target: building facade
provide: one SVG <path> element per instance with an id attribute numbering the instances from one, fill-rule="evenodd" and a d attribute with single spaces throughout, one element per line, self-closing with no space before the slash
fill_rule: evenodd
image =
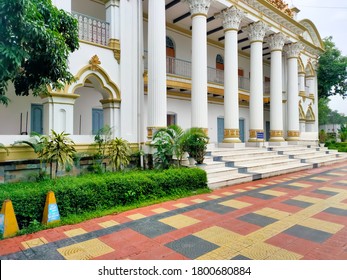
<path id="1" fill-rule="evenodd" d="M 270 144 L 293 143 L 305 140 L 314 141 L 318 139 L 317 59 L 324 47 L 315 25 L 308 19 L 297 21 L 298 8 L 290 8 L 281 0 L 111 0 L 52 0 L 56 6 L 70 12 L 78 20 L 80 48 L 69 56 L 70 71 L 75 75 L 77 81 L 58 92 L 51 90 L 50 97 L 16 97 L 10 84 L 8 95 L 12 101 L 8 107 L 2 107 L 0 111 L 0 143 L 10 146 L 15 140 L 25 139 L 32 131 L 47 134 L 53 129 L 58 132 L 65 131 L 81 147 L 93 141 L 93 136 L 102 126 L 109 125 L 112 129 L 113 135 L 127 139 L 130 143 L 139 144 L 148 142 L 156 129 L 172 124 L 178 124 L 183 128 L 200 127 L 206 130 L 212 143 L 245 143 L 250 145 L 261 140 L 261 134 Z M 0 160 L 5 160 L 9 157 L 2 153 Z"/>

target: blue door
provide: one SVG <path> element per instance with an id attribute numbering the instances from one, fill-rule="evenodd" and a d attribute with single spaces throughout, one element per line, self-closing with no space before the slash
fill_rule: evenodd
<path id="1" fill-rule="evenodd" d="M 94 109 L 93 107 L 92 112 L 92 134 L 95 135 L 96 135 L 99 130 L 103 127 L 104 123 L 103 109 Z"/>
<path id="2" fill-rule="evenodd" d="M 241 143 L 242 141 L 244 144 L 245 140 L 245 124 L 244 119 L 239 119 L 239 131 Z"/>
<path id="3" fill-rule="evenodd" d="M 35 132 L 41 134 L 43 134 L 43 105 L 39 104 L 31 104 L 31 132 Z"/>
<path id="4" fill-rule="evenodd" d="M 217 134 L 218 142 L 219 143 L 223 142 L 224 138 L 224 118 L 219 117 L 218 119 L 217 117 L 217 130 L 218 136 Z"/>

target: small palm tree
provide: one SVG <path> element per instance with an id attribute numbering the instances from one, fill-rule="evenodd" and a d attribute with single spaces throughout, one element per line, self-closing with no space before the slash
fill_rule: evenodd
<path id="1" fill-rule="evenodd" d="M 61 133 L 57 133 L 52 129 L 52 134 L 48 137 L 44 138 L 44 144 L 43 142 L 44 147 L 42 152 L 42 156 L 46 161 L 50 163 L 51 173 L 51 179 L 52 177 L 52 166 L 53 162 L 56 162 L 55 176 L 57 174 L 59 166 L 63 167 L 69 164 L 73 165 L 73 158 L 76 151 L 74 147 L 75 143 L 69 138 L 67 133 L 63 132 Z"/>
<path id="2" fill-rule="evenodd" d="M 111 167 L 112 165 L 112 170 L 120 170 L 124 167 L 129 164 L 130 160 L 131 153 L 131 149 L 128 142 L 124 139 L 120 138 L 116 138 L 112 140 L 111 140 L 109 144 L 109 152 L 108 154 L 109 158 Z"/>
<path id="3" fill-rule="evenodd" d="M 208 137 L 202 128 L 197 128 L 193 127 L 193 128 L 188 129 L 184 134 L 181 139 L 182 147 L 183 145 L 183 150 L 188 153 L 190 157 L 194 158 L 198 164 L 202 164 L 204 160 L 204 157 L 206 153 L 207 146 L 209 139 Z"/>

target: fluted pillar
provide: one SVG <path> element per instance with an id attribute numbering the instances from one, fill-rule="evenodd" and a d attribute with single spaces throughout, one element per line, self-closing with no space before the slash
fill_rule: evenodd
<path id="1" fill-rule="evenodd" d="M 250 68 L 250 128 L 249 132 L 250 134 L 248 142 L 252 142 L 263 141 L 262 139 L 257 139 L 257 132 L 264 132 L 263 125 L 264 125 L 263 92 L 263 61 L 262 50 L 263 40 L 265 35 L 269 28 L 261 21 L 250 24 L 248 28 L 248 36 L 250 40 L 251 47 Z"/>
<path id="2" fill-rule="evenodd" d="M 206 36 L 207 28 L 207 19 L 206 19 L 211 0 L 184 0 L 181 2 L 186 2 L 190 9 L 192 20 L 192 74 L 191 111 L 191 126 L 202 128 L 207 132 L 208 130 L 208 108 L 207 85 L 207 34 Z"/>
<path id="3" fill-rule="evenodd" d="M 147 138 L 151 139 L 154 131 L 162 127 L 166 127 L 167 123 L 166 85 L 166 37 L 165 4 L 165 0 L 149 0 L 148 3 L 148 115 Z"/>
<path id="4" fill-rule="evenodd" d="M 224 138 L 223 142 L 228 143 L 236 143 L 241 142 L 239 135 L 239 113 L 238 90 L 238 37 L 237 35 L 241 20 L 244 16 L 244 12 L 233 6 L 232 7 L 222 12 L 221 17 L 223 24 L 225 40 L 224 55 L 225 53 L 224 62 Z"/>
<path id="5" fill-rule="evenodd" d="M 288 68 L 288 118 L 287 116 L 288 122 L 287 141 L 298 141 L 300 136 L 299 113 L 299 108 L 298 104 L 299 100 L 298 93 L 299 89 L 298 88 L 298 57 L 300 53 L 303 49 L 303 46 L 299 43 L 293 43 L 285 46 L 285 51 L 287 52 Z"/>
<path id="6" fill-rule="evenodd" d="M 284 142 L 283 131 L 282 94 L 282 51 L 286 38 L 282 33 L 278 33 L 268 37 L 268 42 L 270 47 L 271 53 L 271 66 L 270 71 L 271 73 L 270 84 L 270 142 Z"/>

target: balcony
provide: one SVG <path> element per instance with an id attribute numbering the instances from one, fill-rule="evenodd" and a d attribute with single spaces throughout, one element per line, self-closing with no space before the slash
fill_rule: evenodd
<path id="1" fill-rule="evenodd" d="M 110 32 L 109 31 L 109 23 L 106 22 L 92 17 L 75 12 L 72 12 L 73 17 L 77 19 L 78 20 L 79 34 L 79 39 L 101 45 L 107 46 L 109 41 Z"/>
<path id="2" fill-rule="evenodd" d="M 191 63 L 192 62 L 172 57 L 166 57 L 166 70 L 167 74 L 171 74 L 186 78 L 191 78 L 192 74 L 191 73 Z M 211 67 L 207 67 L 207 78 L 209 83 L 215 83 L 220 85 L 224 85 L 224 71 Z M 249 91 L 250 87 L 250 82 L 248 78 L 242 77 L 239 76 L 239 88 L 243 90 Z M 146 50 L 145 55 L 144 65 L 145 69 L 148 69 L 148 55 Z"/>

